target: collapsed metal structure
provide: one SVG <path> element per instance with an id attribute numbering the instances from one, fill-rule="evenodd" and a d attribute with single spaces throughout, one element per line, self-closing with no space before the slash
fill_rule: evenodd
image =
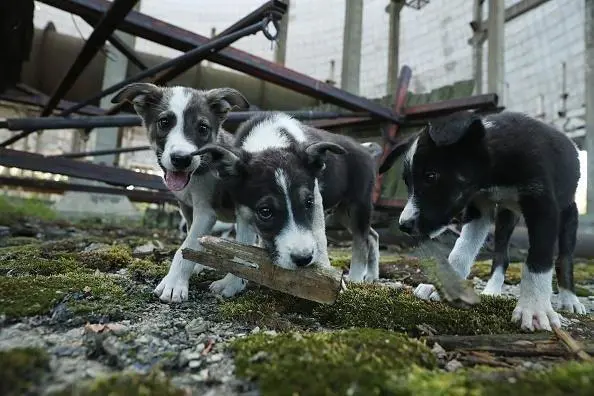
<path id="1" fill-rule="evenodd" d="M 343 112 L 311 111 L 293 111 L 293 116 L 316 127 L 329 129 L 375 125 L 388 127 L 383 137 L 384 156 L 398 139 L 398 128 L 460 110 L 496 111 L 498 98 L 495 94 L 480 95 L 410 107 L 405 107 L 412 71 L 407 65 L 402 67 L 391 109 L 373 101 L 350 93 L 274 63 L 228 46 L 242 37 L 261 32 L 269 40 L 275 40 L 281 20 L 287 11 L 287 5 L 279 0 L 270 0 L 213 38 L 207 38 L 132 10 L 138 0 L 38 0 L 44 3 L 79 16 L 95 28 L 54 93 L 49 96 L 18 83 L 16 87 L 21 93 L 1 94 L 0 99 L 41 107 L 40 117 L 0 119 L 0 128 L 16 131 L 10 138 L 0 143 L 0 166 L 20 168 L 103 182 L 112 187 L 106 187 L 15 177 L 0 177 L 0 185 L 9 185 L 49 192 L 84 191 L 125 195 L 134 201 L 162 203 L 174 200 L 160 177 L 121 168 L 74 160 L 78 158 L 136 151 L 149 150 L 149 146 L 127 147 L 82 153 L 67 153 L 57 156 L 47 156 L 6 148 L 36 131 L 66 128 L 83 128 L 89 133 L 93 128 L 139 126 L 141 120 L 125 106 L 115 106 L 106 110 L 95 106 L 99 99 L 116 91 L 130 82 L 149 81 L 163 85 L 204 59 L 343 108 Z M 110 42 L 141 70 L 139 73 L 76 104 L 62 99 L 106 41 Z M 183 52 L 181 56 L 149 68 L 136 56 L 135 51 L 113 35 L 115 29 L 162 45 Z M 400 209 L 403 203 L 395 200 L 382 200 L 380 196 L 382 177 L 378 177 L 374 194 L 374 201 L 378 209 Z M 241 122 L 257 112 L 248 111 L 230 113 L 227 125 Z M 271 34 L 270 25 L 274 25 L 276 32 Z"/>

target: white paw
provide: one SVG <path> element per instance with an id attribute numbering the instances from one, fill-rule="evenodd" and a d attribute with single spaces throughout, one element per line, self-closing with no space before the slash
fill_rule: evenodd
<path id="1" fill-rule="evenodd" d="M 440 297 L 434 285 L 430 284 L 424 284 L 420 283 L 415 289 L 413 293 L 418 298 L 425 300 L 436 301 L 440 301 Z"/>
<path id="2" fill-rule="evenodd" d="M 243 279 L 231 274 L 227 274 L 225 277 L 217 281 L 212 282 L 209 288 L 211 292 L 219 294 L 225 297 L 231 297 L 244 290 L 248 282 Z"/>
<path id="3" fill-rule="evenodd" d="M 365 276 L 365 272 L 361 271 L 354 270 L 349 270 L 349 272 L 345 277 L 346 280 L 350 282 L 356 283 L 360 283 L 364 281 Z"/>
<path id="4" fill-rule="evenodd" d="M 539 330 L 543 330 L 552 331 L 552 326 L 561 327 L 560 315 L 553 310 L 549 297 L 544 300 L 534 301 L 528 301 L 528 302 L 520 300 L 516 306 L 512 314 L 512 322 L 521 322 L 521 329 L 530 331 Z"/>
<path id="5" fill-rule="evenodd" d="M 499 287 L 487 284 L 483 291 L 479 294 L 493 296 L 497 296 L 501 295 L 501 287 Z"/>
<path id="6" fill-rule="evenodd" d="M 193 271 L 196 275 L 200 274 L 206 267 L 200 264 L 195 264 Z"/>
<path id="7" fill-rule="evenodd" d="M 585 305 L 581 303 L 579 299 L 575 294 L 568 290 L 564 289 L 560 289 L 558 296 L 558 309 L 572 313 L 582 314 L 586 314 L 586 310 Z"/>
<path id="8" fill-rule="evenodd" d="M 369 271 L 367 271 L 363 278 L 363 282 L 370 283 L 371 283 L 379 279 L 379 276 L 377 276 Z"/>
<path id="9" fill-rule="evenodd" d="M 167 275 L 159 284 L 154 290 L 154 294 L 158 296 L 161 301 L 166 302 L 172 302 L 176 303 L 188 300 L 188 281 L 184 280 L 177 276 L 173 276 Z"/>

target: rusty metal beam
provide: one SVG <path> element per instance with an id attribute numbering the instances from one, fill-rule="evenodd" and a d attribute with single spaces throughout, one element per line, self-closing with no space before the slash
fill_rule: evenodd
<path id="1" fill-rule="evenodd" d="M 25 95 L 7 91 L 0 94 L 0 100 L 15 103 L 39 107 L 45 107 L 50 97 L 44 95 Z M 77 111 L 78 114 L 91 115 L 102 115 L 106 112 L 98 107 L 89 105 L 81 108 Z M 61 110 L 74 106 L 76 102 L 61 100 L 56 107 Z"/>
<path id="2" fill-rule="evenodd" d="M 152 146 L 140 146 L 136 147 L 131 147 L 119 148 L 103 150 L 97 150 L 85 152 L 64 153 L 57 155 L 45 156 L 48 158 L 78 158 L 93 157 L 107 155 L 126 153 L 152 150 Z"/>
<path id="3" fill-rule="evenodd" d="M 19 187 L 28 191 L 43 193 L 53 193 L 62 194 L 67 191 L 73 191 L 108 194 L 113 195 L 124 195 L 134 202 L 163 203 L 168 202 L 175 203 L 176 199 L 170 192 L 133 189 L 131 190 L 123 188 L 99 186 L 75 183 L 33 178 L 9 177 L 0 176 L 0 186 Z"/>
<path id="4" fill-rule="evenodd" d="M 263 19 L 261 21 L 232 33 L 216 38 L 201 46 L 195 48 L 178 57 L 163 62 L 111 86 L 88 99 L 81 102 L 74 106 L 63 111 L 60 115 L 65 116 L 70 114 L 87 105 L 97 101 L 103 97 L 116 92 L 131 83 L 138 82 L 148 77 L 154 76 L 158 73 L 180 64 L 194 63 L 205 58 L 207 54 L 218 51 L 241 38 L 261 31 L 266 35 L 270 35 L 267 31 L 269 22 L 274 21 L 271 19 Z"/>
<path id="5" fill-rule="evenodd" d="M 145 70 L 148 68 L 144 62 L 138 57 L 135 50 L 122 40 L 115 34 L 111 34 L 107 39 L 110 43 L 124 55 L 129 61 L 135 65 L 141 70 Z M 95 29 L 97 25 L 97 21 L 90 18 L 83 19 L 91 26 Z"/>
<path id="6" fill-rule="evenodd" d="M 132 127 L 141 125 L 141 118 L 133 114 L 128 115 L 96 116 L 60 117 L 61 116 L 47 117 L 15 118 L 4 119 L 0 119 L 0 128 L 16 131 L 21 130 L 41 130 L 64 129 L 95 127 Z M 324 122 L 333 122 L 330 120 L 339 120 L 343 119 L 350 120 L 370 120 L 366 113 L 298 110 L 299 111 L 285 111 L 284 113 L 288 114 L 295 118 L 303 121 L 314 120 L 324 120 Z M 243 111 L 239 112 L 229 112 L 225 125 L 233 124 L 237 124 L 244 121 L 257 114 L 267 113 L 267 111 Z M 336 124 L 340 121 L 334 121 Z"/>
<path id="7" fill-rule="evenodd" d="M 36 154 L 4 148 L 0 148 L 0 166 L 12 167 L 34 171 L 44 172 L 63 175 L 76 178 L 100 181 L 112 185 L 141 187 L 161 191 L 168 191 L 161 177 L 110 166 L 99 165 L 87 162 L 74 160 L 65 158 L 51 158 Z"/>
<path id="8" fill-rule="evenodd" d="M 50 115 L 58 103 L 69 90 L 92 59 L 103 46 L 106 40 L 113 32 L 119 24 L 136 4 L 138 0 L 114 0 L 104 11 L 104 15 L 97 23 L 94 30 L 86 41 L 81 51 L 56 89 L 40 115 L 43 117 Z"/>
<path id="9" fill-rule="evenodd" d="M 86 41 L 81 51 L 60 83 L 48 101 L 41 113 L 41 117 L 45 117 L 51 114 L 64 96 L 71 88 L 88 64 L 102 47 L 106 40 L 111 34 L 115 28 L 135 5 L 138 0 L 114 0 L 113 3 L 109 3 L 105 10 L 105 14 L 99 21 L 96 27 L 89 37 Z M 15 135 L 0 143 L 0 147 L 6 147 L 16 142 L 34 132 L 35 131 L 24 131 L 19 134 Z"/>
<path id="10" fill-rule="evenodd" d="M 411 121 L 427 119 L 443 116 L 456 111 L 469 110 L 477 110 L 483 112 L 497 109 L 498 98 L 496 94 L 484 94 L 479 95 L 424 104 L 404 108 L 403 111 L 406 121 Z"/>
<path id="11" fill-rule="evenodd" d="M 355 95 L 292 70 L 234 48 L 226 48 L 217 53 L 208 56 L 208 60 L 261 79 L 351 110 L 368 112 L 372 117 L 391 122 L 400 122 L 400 118 L 388 108 L 371 100 Z M 205 44 L 210 39 L 132 10 L 118 28 L 122 31 L 157 43 L 184 52 Z M 106 10 L 109 3 L 103 0 L 40 0 L 42 2 L 81 16 L 95 15 Z"/>

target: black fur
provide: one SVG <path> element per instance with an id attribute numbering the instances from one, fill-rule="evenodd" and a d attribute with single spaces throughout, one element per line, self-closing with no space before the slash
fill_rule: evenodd
<path id="1" fill-rule="evenodd" d="M 464 223 L 491 214 L 495 204 L 498 208 L 495 223 L 495 252 L 492 271 L 498 267 L 506 269 L 509 263 L 507 251 L 511 235 L 521 213 L 528 229 L 530 245 L 526 264 L 530 272 L 541 273 L 552 269 L 555 242 L 559 242 L 559 255 L 556 262 L 556 270 L 560 287 L 574 291 L 572 257 L 575 244 L 577 224 L 577 208 L 574 200 L 580 173 L 577 149 L 568 137 L 551 126 L 520 113 L 506 112 L 482 118 L 470 112 L 459 112 L 430 124 L 413 140 L 407 141 L 394 148 L 380 167 L 381 172 L 388 170 L 398 157 L 406 153 L 403 176 L 409 191 L 409 201 L 413 201 L 416 215 L 401 221 L 411 233 L 427 235 L 445 225 L 464 210 Z"/>

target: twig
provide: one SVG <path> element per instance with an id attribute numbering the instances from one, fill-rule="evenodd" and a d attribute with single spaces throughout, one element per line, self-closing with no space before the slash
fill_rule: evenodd
<path id="1" fill-rule="evenodd" d="M 231 273 L 239 277 L 288 294 L 320 303 L 331 304 L 335 302 L 340 292 L 346 289 L 343 279 L 342 271 L 332 267 L 327 267 L 314 264 L 307 267 L 291 270 L 280 267 L 272 263 L 266 250 L 259 247 L 243 244 L 233 241 L 210 236 L 201 237 L 202 251 L 183 249 L 182 256 L 186 259 L 212 268 Z"/>
<path id="2" fill-rule="evenodd" d="M 553 330 L 555 334 L 561 343 L 566 347 L 568 351 L 574 354 L 579 358 L 584 361 L 590 362 L 594 360 L 575 339 L 572 337 L 567 332 L 556 326 L 553 326 Z"/>

